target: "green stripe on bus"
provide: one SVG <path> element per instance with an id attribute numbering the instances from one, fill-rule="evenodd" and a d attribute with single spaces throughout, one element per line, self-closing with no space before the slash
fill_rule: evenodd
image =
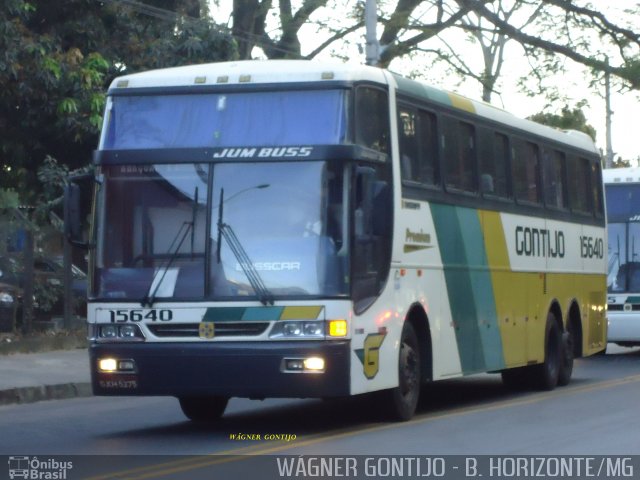
<path id="1" fill-rule="evenodd" d="M 398 75 L 394 74 L 394 77 L 398 85 L 398 93 L 400 96 L 404 93 L 415 97 L 428 99 L 449 106 L 453 106 L 452 100 L 446 91 L 440 90 L 418 82 L 407 79 Z"/>
<path id="2" fill-rule="evenodd" d="M 252 321 L 295 320 L 315 320 L 320 318 L 323 310 L 323 306 L 288 306 L 284 307 L 212 307 L 207 309 L 202 321 L 209 322 L 224 322 Z"/>
<path id="3" fill-rule="evenodd" d="M 221 307 L 219 308 L 209 308 L 207 309 L 203 318 L 203 321 L 210 322 L 241 321 L 246 309 L 245 307 Z"/>
<path id="4" fill-rule="evenodd" d="M 478 326 L 486 370 L 497 370 L 505 367 L 502 347 L 502 341 L 498 321 L 491 273 L 486 250 L 483 239 L 482 227 L 478 210 L 463 208 L 456 208 L 461 228 L 469 269 L 469 273 L 476 313 L 476 321 Z"/>
<path id="5" fill-rule="evenodd" d="M 498 325 L 492 285 L 478 212 L 472 209 L 443 205 L 430 204 L 441 253 L 452 318 L 454 322 L 457 343 L 463 372 L 468 373 L 498 369 L 504 366 L 501 337 Z"/>

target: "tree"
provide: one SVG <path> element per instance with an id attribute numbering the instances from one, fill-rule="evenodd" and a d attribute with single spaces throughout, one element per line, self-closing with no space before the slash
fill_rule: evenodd
<path id="1" fill-rule="evenodd" d="M 583 132 L 587 134 L 595 141 L 596 139 L 596 132 L 595 128 L 588 124 L 585 116 L 579 105 L 572 109 L 567 106 L 564 106 L 559 114 L 544 112 L 540 112 L 529 117 L 527 119 L 546 125 L 565 130 L 575 130 Z"/>
<path id="2" fill-rule="evenodd" d="M 521 44 L 529 54 L 540 52 L 564 57 L 598 71 L 607 71 L 623 80 L 629 88 L 640 89 L 640 34 L 635 32 L 629 25 L 634 26 L 634 21 L 640 13 L 637 5 L 621 14 L 622 18 L 616 23 L 608 19 L 604 12 L 591 7 L 585 2 L 558 0 L 530 1 L 533 6 L 538 4 L 543 14 L 539 16 L 539 21 L 532 24 L 532 32 L 518 28 L 489 9 L 483 0 L 460 0 L 461 5 L 472 10 L 490 22 L 505 35 Z M 616 56 L 615 64 L 609 54 Z M 597 44 L 601 48 L 592 48 Z"/>
<path id="3" fill-rule="evenodd" d="M 620 157 L 618 157 L 618 158 L 614 160 L 612 167 L 613 168 L 626 168 L 631 167 L 632 164 L 630 160 L 625 160 Z M 634 163 L 638 166 L 638 159 L 636 159 Z"/>
<path id="4" fill-rule="evenodd" d="M 197 0 L 158 0 L 145 4 L 129 0 L 102 2 L 91 0 L 68 0 L 64 2 L 51 2 L 47 0 L 5 0 L 0 9 L 0 51 L 4 51 L 3 66 L 0 70 L 0 188 L 14 187 L 24 203 L 35 203 L 43 189 L 37 177 L 38 168 L 49 155 L 73 170 L 89 163 L 92 149 L 96 147 L 102 116 L 106 87 L 116 75 L 145 69 L 236 58 L 235 43 L 229 34 L 215 25 L 207 16 L 192 18 L 176 12 L 196 13 L 196 3 L 200 14 L 207 12 Z M 161 17 L 146 14 L 164 12 L 166 7 L 175 9 L 173 15 Z"/>
<path id="5" fill-rule="evenodd" d="M 279 0 L 278 7 L 279 30 L 274 34 L 270 34 L 267 29 L 268 15 L 273 6 L 272 0 L 233 0 L 233 27 L 232 32 L 238 43 L 239 57 L 243 59 L 250 59 L 254 48 L 259 46 L 268 58 L 275 59 L 291 58 L 296 59 L 302 58 L 299 34 L 303 25 L 309 21 L 312 14 L 326 5 L 328 0 L 304 0 L 298 9 L 294 11 L 291 0 Z"/>

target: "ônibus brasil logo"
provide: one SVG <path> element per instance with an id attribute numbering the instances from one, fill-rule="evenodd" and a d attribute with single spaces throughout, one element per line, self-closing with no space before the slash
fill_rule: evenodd
<path id="1" fill-rule="evenodd" d="M 38 459 L 38 457 L 20 456 L 9 456 L 8 462 L 9 476 L 11 480 L 18 478 L 37 480 L 67 480 L 67 472 L 73 468 L 72 462 L 68 461 L 60 461 L 52 458 Z"/>

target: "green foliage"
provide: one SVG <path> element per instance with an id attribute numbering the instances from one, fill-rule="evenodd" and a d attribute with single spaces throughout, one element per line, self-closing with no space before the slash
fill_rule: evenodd
<path id="1" fill-rule="evenodd" d="M 564 106 L 559 115 L 552 113 L 540 112 L 527 118 L 542 124 L 565 130 L 571 129 L 583 132 L 587 134 L 595 141 L 596 137 L 596 131 L 594 127 L 588 124 L 584 114 L 579 106 L 575 108 L 571 109 L 567 106 Z"/>
<path id="2" fill-rule="evenodd" d="M 146 69 L 224 60 L 235 58 L 235 44 L 231 37 L 222 32 L 207 18 L 188 20 L 179 16 L 160 18 L 147 16 L 119 2 L 100 2 L 93 0 L 66 0 L 62 2 L 47 0 L 4 0 L 0 6 L 0 133 L 0 189 L 13 187 L 24 204 L 36 204 L 45 193 L 51 193 L 38 179 L 37 173 L 47 157 L 54 158 L 69 171 L 88 166 L 92 150 L 96 149 L 105 101 L 105 91 L 115 76 Z M 146 4 L 174 11 L 192 11 L 182 7 L 192 5 L 188 0 L 145 0 Z"/>
<path id="3" fill-rule="evenodd" d="M 625 160 L 620 157 L 616 158 L 613 162 L 612 168 L 624 168 L 631 167 L 631 161 L 629 160 Z"/>

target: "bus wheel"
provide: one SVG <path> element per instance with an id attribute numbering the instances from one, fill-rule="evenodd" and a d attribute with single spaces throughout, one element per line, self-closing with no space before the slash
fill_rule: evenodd
<path id="1" fill-rule="evenodd" d="M 574 340 L 570 328 L 567 328 L 567 331 L 562 334 L 560 367 L 559 371 L 558 382 L 558 386 L 566 386 L 570 381 L 572 373 L 574 360 Z"/>
<path id="2" fill-rule="evenodd" d="M 405 322 L 402 331 L 398 366 L 399 372 L 399 385 L 388 392 L 390 396 L 390 412 L 392 419 L 402 421 L 408 420 L 414 415 L 419 398 L 421 382 L 421 363 L 419 347 L 417 336 L 413 327 L 410 322 Z"/>
<path id="3" fill-rule="evenodd" d="M 558 383 L 562 360 L 562 335 L 555 318 L 555 317 L 550 311 L 547 318 L 545 333 L 545 357 L 543 363 L 531 367 L 532 379 L 533 385 L 542 390 L 553 390 Z"/>
<path id="4" fill-rule="evenodd" d="M 179 397 L 179 403 L 184 415 L 192 421 L 202 423 L 210 423 L 219 420 L 226 408 L 229 398 L 220 396 L 211 396 L 209 397 Z"/>

